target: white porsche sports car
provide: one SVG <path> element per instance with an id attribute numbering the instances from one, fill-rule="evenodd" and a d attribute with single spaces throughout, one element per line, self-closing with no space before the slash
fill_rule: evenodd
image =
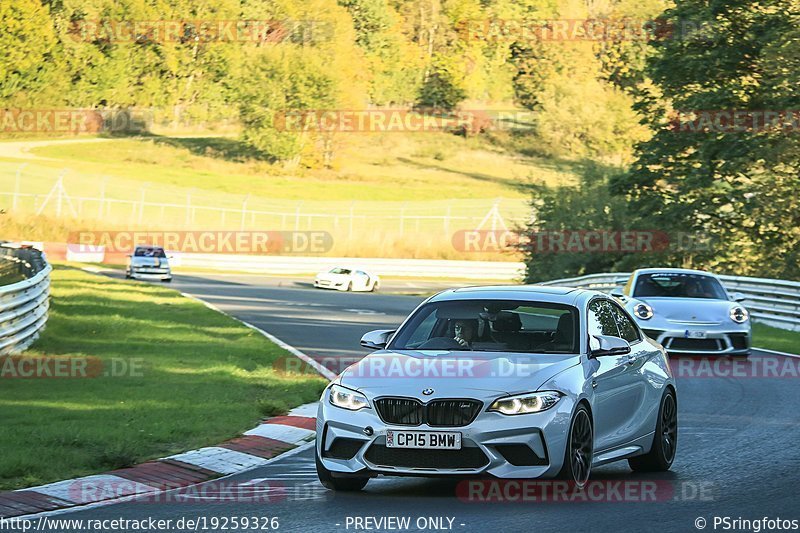
<path id="1" fill-rule="evenodd" d="M 751 349 L 751 326 L 748 312 L 740 303 L 745 297 L 740 293 L 729 294 L 719 279 L 711 273 L 697 270 L 670 268 L 649 268 L 636 270 L 623 287 L 615 289 L 612 293 L 626 308 L 646 334 L 664 346 L 668 352 L 673 354 L 748 355 Z"/>
<path id="2" fill-rule="evenodd" d="M 333 289 L 343 291 L 365 291 L 370 292 L 379 290 L 380 284 L 380 279 L 378 276 L 361 269 L 348 268 L 342 267 L 334 267 L 328 271 L 317 274 L 314 281 L 314 288 Z"/>

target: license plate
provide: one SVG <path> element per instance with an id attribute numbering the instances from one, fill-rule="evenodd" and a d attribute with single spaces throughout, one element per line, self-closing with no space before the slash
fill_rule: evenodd
<path id="1" fill-rule="evenodd" d="M 707 333 L 706 331 L 698 330 L 686 330 L 685 333 L 685 337 L 687 338 L 698 339 L 706 339 L 707 337 Z"/>
<path id="2" fill-rule="evenodd" d="M 450 449 L 457 450 L 461 449 L 461 433 L 454 432 L 404 431 L 388 430 L 386 437 L 386 446 L 390 448 L 431 449 Z"/>

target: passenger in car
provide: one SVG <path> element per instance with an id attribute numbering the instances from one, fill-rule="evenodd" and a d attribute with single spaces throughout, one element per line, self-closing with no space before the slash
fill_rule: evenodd
<path id="1" fill-rule="evenodd" d="M 507 349 L 514 350 L 526 351 L 530 343 L 526 335 L 521 334 L 522 324 L 519 314 L 508 311 L 499 311 L 494 321 L 491 321 L 491 337 L 497 343 L 503 344 Z"/>
<path id="2" fill-rule="evenodd" d="M 559 317 L 557 328 L 552 340 L 539 346 L 538 350 L 545 352 L 565 352 L 573 350 L 574 330 L 574 324 L 572 314 L 566 313 Z"/>

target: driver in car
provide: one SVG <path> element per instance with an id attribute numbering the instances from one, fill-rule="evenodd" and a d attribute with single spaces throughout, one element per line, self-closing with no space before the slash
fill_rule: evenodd
<path id="1" fill-rule="evenodd" d="M 454 329 L 455 335 L 454 340 L 461 346 L 465 348 L 471 349 L 471 343 L 474 338 L 474 328 L 469 322 L 463 321 L 457 321 L 454 325 Z"/>

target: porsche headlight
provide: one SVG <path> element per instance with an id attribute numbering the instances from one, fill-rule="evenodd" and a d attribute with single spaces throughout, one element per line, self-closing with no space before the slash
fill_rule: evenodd
<path id="1" fill-rule="evenodd" d="M 559 392 L 553 391 L 547 391 L 543 392 L 529 393 L 509 397 L 501 398 L 492 403 L 489 410 L 506 415 L 515 415 L 533 413 L 544 411 L 554 406 L 563 395 Z"/>
<path id="2" fill-rule="evenodd" d="M 654 314 L 653 310 L 650 306 L 644 303 L 639 303 L 634 306 L 633 310 L 635 315 L 639 318 L 645 320 L 651 319 Z"/>
<path id="3" fill-rule="evenodd" d="M 334 406 L 349 410 L 356 411 L 369 406 L 367 399 L 364 395 L 357 392 L 338 385 L 333 385 L 330 390 L 329 395 L 329 401 Z"/>
<path id="4" fill-rule="evenodd" d="M 729 316 L 735 322 L 740 324 L 745 322 L 749 319 L 749 314 L 745 308 L 739 306 L 731 308 Z"/>

